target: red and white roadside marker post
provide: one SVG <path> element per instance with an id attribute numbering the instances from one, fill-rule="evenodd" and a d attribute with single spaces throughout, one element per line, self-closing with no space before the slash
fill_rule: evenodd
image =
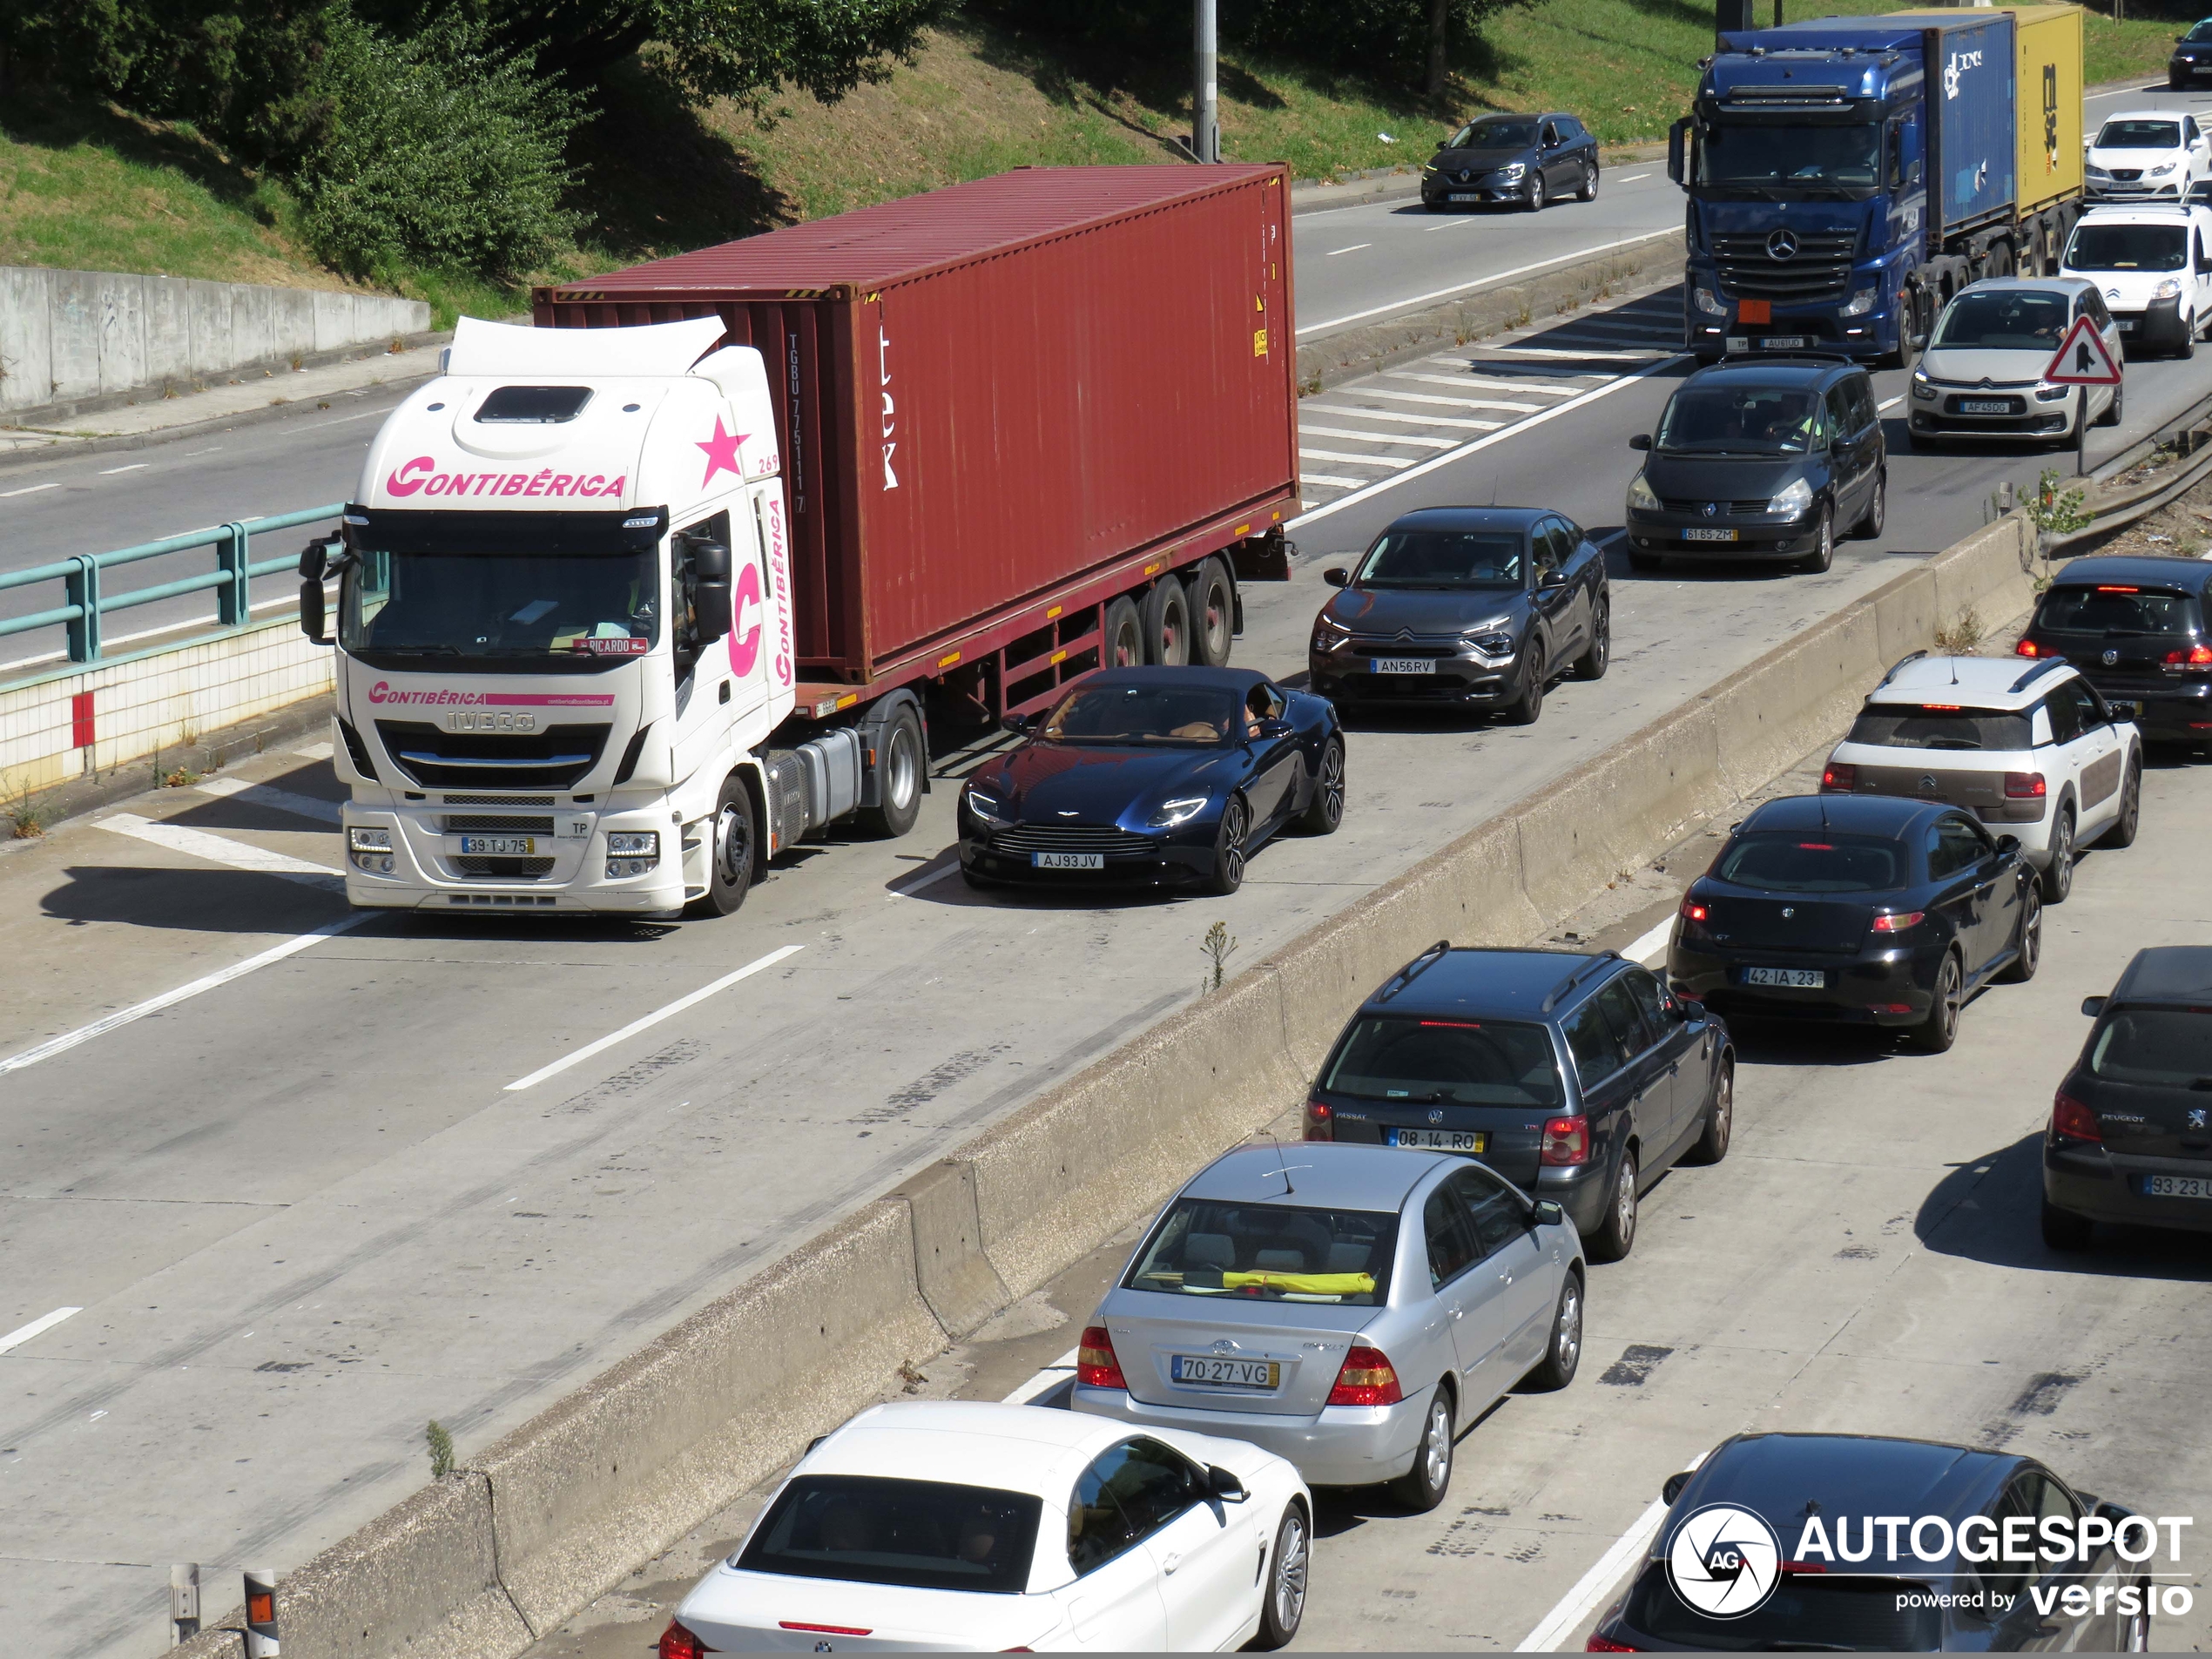
<path id="1" fill-rule="evenodd" d="M 276 1659 L 280 1653 L 279 1628 L 275 1602 L 278 1575 L 273 1568 L 247 1568 L 244 1574 L 244 1600 L 246 1613 L 245 1646 L 246 1659 Z"/>
<path id="2" fill-rule="evenodd" d="M 2044 370 L 2042 379 L 2053 383 L 2083 387 L 2080 413 L 2077 420 L 2077 475 L 2086 475 L 2086 442 L 2088 426 L 2086 388 L 2097 386 L 2120 387 L 2123 373 L 2092 319 L 2087 315 L 2077 318 Z"/>

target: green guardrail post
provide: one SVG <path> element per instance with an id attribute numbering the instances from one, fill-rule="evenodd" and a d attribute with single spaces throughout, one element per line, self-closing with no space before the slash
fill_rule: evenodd
<path id="1" fill-rule="evenodd" d="M 87 663 L 98 661 L 101 654 L 100 583 L 99 559 L 98 555 L 79 555 L 71 560 L 75 569 L 64 577 L 66 604 L 78 608 L 78 614 L 67 624 L 68 656 L 72 662 Z"/>
<path id="2" fill-rule="evenodd" d="M 216 543 L 218 570 L 229 578 L 218 590 L 218 620 L 222 626 L 240 626 L 250 620 L 249 535 L 243 523 L 233 522 L 221 526 L 221 537 Z"/>

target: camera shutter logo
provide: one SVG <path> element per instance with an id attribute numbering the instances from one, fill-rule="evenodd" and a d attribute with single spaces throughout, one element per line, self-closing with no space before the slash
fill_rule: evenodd
<path id="1" fill-rule="evenodd" d="M 1710 1619 L 1730 1619 L 1749 1615 L 1767 1602 L 1778 1582 L 1781 1553 L 1776 1534 L 1758 1514 L 1731 1505 L 1714 1504 L 1698 1508 L 1676 1525 L 1666 1554 L 1669 1576 L 1676 1595 L 1690 1607 Z"/>

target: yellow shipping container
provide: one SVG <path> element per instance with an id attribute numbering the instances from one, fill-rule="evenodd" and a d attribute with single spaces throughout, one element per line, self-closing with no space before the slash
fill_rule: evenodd
<path id="1" fill-rule="evenodd" d="M 2018 211 L 2023 217 L 2055 201 L 2080 194 L 2083 184 L 2083 51 L 2080 7 L 2068 3 L 2020 7 L 1997 7 L 2013 18 L 2015 39 L 2014 99 L 2018 130 L 2015 179 Z M 1909 10 L 1883 15 L 1893 17 L 1922 17 L 1950 23 L 1986 15 L 1980 10 L 1952 8 L 1935 10 Z"/>

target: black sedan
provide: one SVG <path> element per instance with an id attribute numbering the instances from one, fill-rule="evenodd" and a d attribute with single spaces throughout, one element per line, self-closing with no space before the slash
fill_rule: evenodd
<path id="1" fill-rule="evenodd" d="M 1595 199 L 1600 182 L 1598 142 L 1574 115 L 1557 111 L 1539 114 L 1494 114 L 1480 117 L 1442 142 L 1421 174 L 1421 199 L 1428 211 L 1506 203 L 1540 212 L 1548 201 L 1570 193 L 1585 202 Z"/>
<path id="2" fill-rule="evenodd" d="M 1761 361 L 1724 361 L 1691 374 L 1669 399 L 1656 433 L 1632 437 L 1630 448 L 1649 452 L 1649 460 L 1628 486 L 1626 519 L 1631 568 L 1655 570 L 1670 556 L 1787 562 L 1814 574 L 1829 570 L 1838 536 L 1879 536 L 1885 520 L 1887 449 L 1868 371 L 1841 358 L 1797 358 Z"/>
<path id="3" fill-rule="evenodd" d="M 1344 590 L 1328 601 L 1315 620 L 1309 659 L 1311 689 L 1339 705 L 1440 705 L 1501 712 L 1515 725 L 1536 721 L 1549 683 L 1565 671 L 1587 681 L 1602 678 L 1609 663 L 1609 598 L 1603 556 L 1578 527 L 1557 512 L 1527 509 L 1434 508 L 1405 514 L 1383 530 L 1355 570 L 1325 570 L 1324 581 Z"/>
<path id="4" fill-rule="evenodd" d="M 2060 1251 L 2087 1248 L 2096 1220 L 2198 1232 L 2212 1231 L 2212 947 L 2163 947 L 2138 952 L 2109 995 L 2087 998 L 2082 1010 L 2095 1020 L 2080 1056 L 2059 1089 L 2045 1144 L 2041 1228 L 2046 1243 Z"/>
<path id="5" fill-rule="evenodd" d="M 2034 873 L 2013 836 L 1993 837 L 1966 811 L 1901 797 L 1803 796 L 1768 800 L 1738 825 L 1708 872 L 1690 885 L 1676 922 L 1668 966 L 1675 994 L 1730 1014 L 1850 1022 L 1910 1028 L 1921 1047 L 1938 1053 L 1952 1047 L 1965 1001 L 1991 980 L 2025 981 L 2034 974 L 2040 954 L 2042 907 Z"/>
<path id="6" fill-rule="evenodd" d="M 1897 1438 L 1839 1433 L 1740 1433 L 1715 1448 L 1695 1470 L 1669 1477 L 1662 1491 L 1669 1509 L 1644 1563 L 1586 1643 L 1588 1651 L 2148 1651 L 2156 1570 L 2148 1555 L 2164 1556 L 2164 1539 L 2149 1518 L 2073 1489 L 2039 1461 L 2015 1453 Z"/>
<path id="7" fill-rule="evenodd" d="M 1140 667 L 1095 672 L 1075 683 L 1048 713 L 1006 720 L 1026 740 L 988 762 L 967 780 L 958 804 L 959 855 L 964 876 L 975 887 L 1015 881 L 1054 886 L 1100 882 L 1183 887 L 1226 895 L 1240 887 L 1251 854 L 1289 824 L 1323 835 L 1339 827 L 1345 805 L 1345 739 L 1334 709 L 1324 699 L 1278 686 L 1252 671 L 1198 667 Z"/>

